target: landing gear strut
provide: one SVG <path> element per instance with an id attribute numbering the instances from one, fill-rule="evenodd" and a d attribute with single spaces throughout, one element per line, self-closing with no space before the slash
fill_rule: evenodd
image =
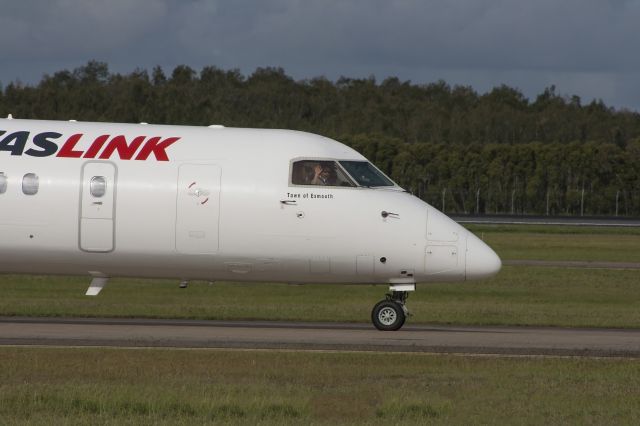
<path id="1" fill-rule="evenodd" d="M 397 286 L 391 285 L 389 294 L 387 292 L 386 299 L 379 302 L 374 306 L 371 314 L 372 322 L 377 329 L 383 331 L 396 331 L 402 327 L 409 313 L 405 304 L 408 297 L 408 293 L 415 290 L 415 285 L 409 285 Z"/>

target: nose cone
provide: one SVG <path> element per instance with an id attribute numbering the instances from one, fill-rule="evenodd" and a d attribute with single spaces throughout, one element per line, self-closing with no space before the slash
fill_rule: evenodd
<path id="1" fill-rule="evenodd" d="M 496 253 L 486 244 L 481 240 L 471 233 L 469 233 L 467 238 L 466 265 L 465 271 L 467 280 L 480 279 L 490 277 L 496 274 L 500 271 L 502 264 L 500 259 Z"/>

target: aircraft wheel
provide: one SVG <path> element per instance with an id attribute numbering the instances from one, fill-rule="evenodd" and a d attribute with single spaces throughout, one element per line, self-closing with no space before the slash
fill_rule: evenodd
<path id="1" fill-rule="evenodd" d="M 375 305 L 372 311 L 372 322 L 377 329 L 383 331 L 396 331 L 402 327 L 406 318 L 404 310 L 401 304 L 391 300 L 384 300 Z"/>

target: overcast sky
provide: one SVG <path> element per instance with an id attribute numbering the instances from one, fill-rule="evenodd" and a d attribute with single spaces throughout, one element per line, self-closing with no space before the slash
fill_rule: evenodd
<path id="1" fill-rule="evenodd" d="M 530 99 L 552 84 L 560 94 L 581 96 L 584 103 L 598 97 L 613 107 L 640 110 L 640 0 L 245 0 L 0 0 L 0 81 L 4 85 L 16 79 L 29 84 L 38 82 L 43 74 L 77 67 L 92 59 L 107 62 L 111 71 L 127 73 L 137 68 L 149 69 L 160 64 L 168 74 L 176 65 L 185 64 L 199 70 L 209 64 L 225 69 L 236 68 L 249 75 L 256 67 L 279 66 L 296 79 L 324 76 L 329 78 L 374 76 L 380 81 L 391 75 L 420 84 L 443 79 L 451 84 L 470 85 L 481 93 L 501 84 L 517 87 Z"/>

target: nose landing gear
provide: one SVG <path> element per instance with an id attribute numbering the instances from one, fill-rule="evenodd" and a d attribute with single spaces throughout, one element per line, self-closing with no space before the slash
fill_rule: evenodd
<path id="1" fill-rule="evenodd" d="M 406 319 L 406 317 L 410 315 L 405 304 L 408 297 L 408 293 L 415 290 L 415 284 L 391 285 L 389 294 L 387 292 L 386 299 L 377 303 L 373 308 L 371 316 L 373 324 L 378 330 L 385 331 L 396 331 L 402 327 Z"/>

